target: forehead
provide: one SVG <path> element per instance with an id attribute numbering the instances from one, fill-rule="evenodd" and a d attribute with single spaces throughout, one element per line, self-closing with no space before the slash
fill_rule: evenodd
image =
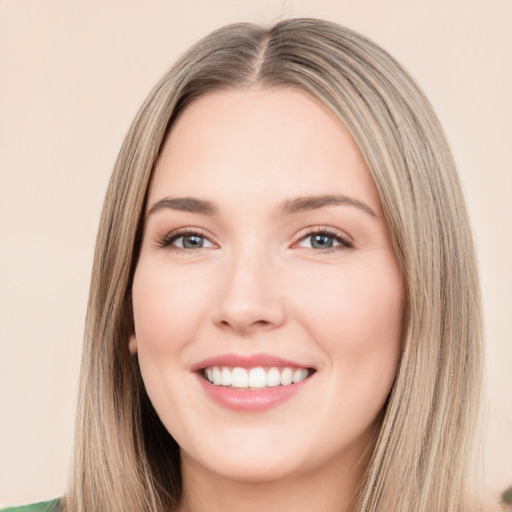
<path id="1" fill-rule="evenodd" d="M 285 196 L 336 193 L 350 194 L 380 211 L 380 203 L 374 182 L 363 156 L 353 138 L 338 118 L 309 94 L 294 88 L 275 88 L 267 89 L 254 88 L 241 90 L 224 90 L 205 94 L 188 106 L 175 123 L 165 143 L 155 169 L 149 196 L 149 204 L 167 195 L 206 195 L 212 199 L 234 196 L 248 200 L 272 196 L 277 200 Z"/>

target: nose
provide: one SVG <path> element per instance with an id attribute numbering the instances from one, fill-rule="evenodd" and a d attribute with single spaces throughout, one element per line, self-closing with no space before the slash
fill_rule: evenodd
<path id="1" fill-rule="evenodd" d="M 271 257 L 263 252 L 259 254 L 240 255 L 228 264 L 223 278 L 217 305 L 214 311 L 214 321 L 220 328 L 229 329 L 242 334 L 247 334 L 275 329 L 283 324 L 286 318 L 286 312 L 282 288 L 279 280 L 277 265 L 271 261 Z"/>

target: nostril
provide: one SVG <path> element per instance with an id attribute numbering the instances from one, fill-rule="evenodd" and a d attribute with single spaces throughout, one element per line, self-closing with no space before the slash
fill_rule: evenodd
<path id="1" fill-rule="evenodd" d="M 266 328 L 273 325 L 273 322 L 266 320 L 260 320 L 250 321 L 250 319 L 239 319 L 233 318 L 233 320 L 220 320 L 219 323 L 220 326 L 233 328 L 236 330 L 249 330 L 261 328 Z"/>

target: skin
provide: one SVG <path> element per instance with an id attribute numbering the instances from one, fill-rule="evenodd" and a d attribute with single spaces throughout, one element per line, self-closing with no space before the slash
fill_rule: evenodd
<path id="1" fill-rule="evenodd" d="M 211 92 L 192 103 L 178 119 L 164 145 L 150 186 L 144 237 L 133 285 L 135 332 L 129 342 L 130 351 L 138 356 L 145 385 L 160 419 L 181 446 L 184 491 L 180 509 L 198 511 L 252 510 L 349 511 L 378 419 L 391 387 L 397 367 L 404 296 L 402 279 L 373 179 L 356 143 L 339 120 L 305 92 L 287 88 L 255 89 Z M 317 371 L 293 398 L 264 412 L 239 412 L 222 406 L 208 398 L 191 367 L 201 360 L 226 353 L 243 354 L 266 353 L 299 362 Z M 352 203 L 330 204 L 293 213 L 282 213 L 282 202 L 305 196 L 322 196 L 340 193 L 366 206 L 372 213 Z M 167 197 L 192 197 L 212 202 L 218 211 L 215 215 L 152 206 Z M 199 231 L 201 248 L 182 249 L 192 239 L 175 237 L 170 245 L 162 247 L 162 240 L 181 228 Z M 310 232 L 327 230 L 345 241 L 327 236 L 328 249 L 316 246 Z"/>

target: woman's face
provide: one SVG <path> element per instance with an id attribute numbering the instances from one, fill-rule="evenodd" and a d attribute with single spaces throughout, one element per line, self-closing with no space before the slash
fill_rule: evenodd
<path id="1" fill-rule="evenodd" d="M 368 445 L 396 372 L 404 297 L 401 276 L 374 183 L 358 147 L 343 125 L 308 94 L 290 88 L 219 91 L 202 96 L 188 107 L 175 123 L 159 158 L 149 192 L 143 242 L 133 284 L 135 331 L 130 340 L 130 351 L 137 352 L 146 389 L 160 419 L 181 447 L 183 466 L 247 481 L 271 480 L 327 468 L 353 467 Z"/>

